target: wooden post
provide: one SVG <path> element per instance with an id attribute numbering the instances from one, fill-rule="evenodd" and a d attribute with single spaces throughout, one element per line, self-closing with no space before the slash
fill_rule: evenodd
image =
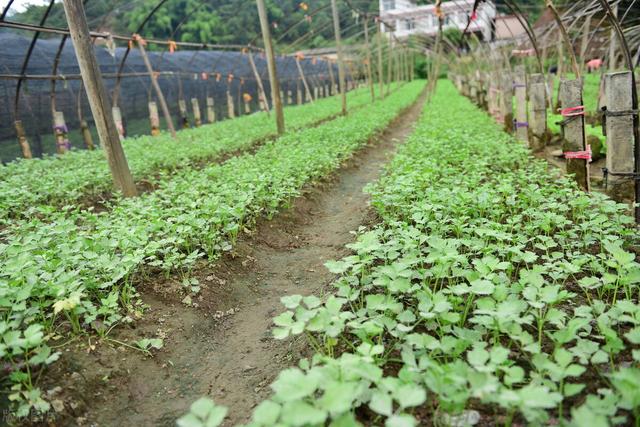
<path id="1" fill-rule="evenodd" d="M 364 16 L 364 32 L 365 38 L 366 60 L 367 77 L 369 85 L 372 101 L 373 103 L 375 100 L 375 92 L 373 79 L 372 72 L 371 55 L 369 42 L 368 23 L 368 16 Z"/>
<path id="2" fill-rule="evenodd" d="M 18 139 L 19 145 L 20 145 L 23 157 L 27 159 L 31 159 L 33 157 L 27 137 L 21 120 L 16 120 L 14 123 L 15 128 Z"/>
<path id="3" fill-rule="evenodd" d="M 163 113 L 168 128 L 173 138 L 177 137 L 171 116 L 164 96 L 158 82 L 158 77 L 156 73 L 154 73 L 151 63 L 144 47 L 146 43 L 139 35 L 134 35 L 134 39 L 137 43 L 141 56 L 150 76 L 151 82 Z M 184 126 L 184 120 L 183 122 L 183 128 Z"/>
<path id="4" fill-rule="evenodd" d="M 314 86 L 313 89 L 314 99 L 317 100 L 319 96 L 319 90 L 318 86 Z"/>
<path id="5" fill-rule="evenodd" d="M 288 105 L 293 105 L 293 94 L 291 90 L 289 90 L 287 91 L 288 95 L 288 102 L 287 100 Z"/>
<path id="6" fill-rule="evenodd" d="M 53 126 L 56 143 L 56 150 L 58 154 L 63 154 L 70 150 L 70 142 L 68 138 L 68 131 L 65 120 L 63 112 L 59 111 L 55 111 L 53 116 L 54 126 Z"/>
<path id="7" fill-rule="evenodd" d="M 342 105 L 342 114 L 345 115 L 347 114 L 346 85 L 345 78 L 344 61 L 341 42 L 341 34 L 338 10 L 336 0 L 331 0 L 334 30 L 337 50 L 338 70 L 340 88 Z"/>
<path id="8" fill-rule="evenodd" d="M 189 122 L 187 110 L 186 101 L 183 99 L 179 99 L 178 102 L 179 111 L 181 127 L 185 129 L 190 127 Z"/>
<path id="9" fill-rule="evenodd" d="M 382 100 L 384 97 L 384 77 L 383 72 L 382 49 L 382 41 L 381 26 L 382 24 L 379 17 L 376 19 L 377 27 L 377 58 L 378 80 L 380 94 L 379 95 Z"/>
<path id="10" fill-rule="evenodd" d="M 301 105 L 302 103 L 302 93 L 300 89 L 299 82 L 296 87 L 296 97 L 297 105 Z"/>
<path id="11" fill-rule="evenodd" d="M 387 60 L 387 87 L 386 91 L 387 95 L 390 93 L 391 83 L 393 77 L 392 73 L 393 69 L 393 61 L 394 57 L 393 46 L 393 31 L 391 31 L 389 38 L 389 50 Z"/>
<path id="12" fill-rule="evenodd" d="M 125 137 L 125 131 L 120 108 L 116 106 L 112 106 L 112 115 L 120 141 L 123 141 Z"/>
<path id="13" fill-rule="evenodd" d="M 606 82 L 605 86 L 606 90 L 606 130 L 607 154 L 606 158 L 607 180 L 607 193 L 616 200 L 621 202 L 626 198 L 634 198 L 634 180 L 632 179 L 634 171 L 634 140 L 633 117 L 630 113 L 632 109 L 632 76 L 630 71 L 625 72 L 609 73 L 605 75 Z"/>
<path id="14" fill-rule="evenodd" d="M 528 89 L 529 97 L 529 145 L 533 151 L 539 151 L 545 148 L 547 140 L 547 119 L 546 115 L 547 109 L 545 80 L 543 74 L 531 74 L 528 80 L 529 85 Z"/>
<path id="15" fill-rule="evenodd" d="M 118 137 L 116 126 L 109 113 L 110 106 L 109 99 L 104 87 L 100 70 L 96 60 L 83 6 L 83 0 L 64 0 L 64 7 L 68 25 L 85 88 L 100 139 L 110 167 L 116 187 L 120 189 L 127 198 L 138 194 L 123 150 Z"/>
<path id="16" fill-rule="evenodd" d="M 152 101 L 148 103 L 149 116 L 151 131 L 151 136 L 158 136 L 160 133 L 160 122 L 157 104 Z"/>
<path id="17" fill-rule="evenodd" d="M 199 106 L 199 102 L 198 98 L 192 98 L 191 101 L 194 117 L 194 125 L 199 128 L 202 124 L 201 115 L 201 111 Z"/>
<path id="18" fill-rule="evenodd" d="M 82 136 L 83 136 L 83 140 L 87 149 L 89 150 L 93 150 L 96 148 L 95 147 L 90 129 L 86 120 L 81 120 L 80 124 Z"/>
<path id="19" fill-rule="evenodd" d="M 584 69 L 585 65 L 586 57 L 585 59 L 591 26 L 591 15 L 588 15 L 585 22 L 583 31 L 582 36 L 580 51 L 580 58 L 581 68 Z"/>
<path id="20" fill-rule="evenodd" d="M 327 59 L 327 64 L 329 72 L 329 74 L 331 82 L 331 95 L 335 95 L 337 90 L 336 87 L 336 83 L 331 60 Z"/>
<path id="21" fill-rule="evenodd" d="M 582 152 L 586 151 L 585 138 L 585 124 L 584 115 L 575 115 L 571 117 L 565 117 L 563 127 L 563 151 L 566 157 L 574 157 L 570 153 Z M 582 91 L 582 84 L 581 80 L 573 79 L 575 80 L 563 80 L 560 82 L 559 95 L 559 101 L 562 109 L 577 108 L 583 106 Z M 566 168 L 568 173 L 575 175 L 575 179 L 579 186 L 589 192 L 590 187 L 589 178 L 589 165 L 588 160 L 576 158 L 567 158 Z"/>
<path id="22" fill-rule="evenodd" d="M 309 102 L 313 103 L 313 100 L 310 89 L 307 82 L 306 78 L 300 63 L 300 59 L 297 55 L 295 59 L 295 60 L 299 75 L 300 79 L 303 83 L 303 86 L 305 90 L 305 98 L 307 102 Z"/>
<path id="23" fill-rule="evenodd" d="M 232 119 L 235 118 L 235 112 L 233 98 L 230 92 L 229 88 L 228 87 L 226 94 L 227 98 L 227 102 L 228 118 Z"/>
<path id="24" fill-rule="evenodd" d="M 614 28 L 612 28 L 610 36 L 609 55 L 609 71 L 613 72 L 616 68 L 617 64 L 616 63 L 616 47 L 617 35 Z M 616 4 L 612 6 L 612 10 L 615 17 L 617 17 L 618 13 L 618 3 L 614 3 Z"/>
<path id="25" fill-rule="evenodd" d="M 524 142 L 528 142 L 528 129 L 529 125 L 527 117 L 527 106 L 526 83 L 526 78 L 524 66 L 520 65 L 520 66 L 515 67 L 514 80 L 514 88 L 516 103 L 516 120 L 514 125 L 515 127 L 517 140 Z"/>
<path id="26" fill-rule="evenodd" d="M 214 123 L 216 119 L 215 116 L 214 102 L 214 98 L 212 97 L 207 97 L 206 101 L 207 107 L 207 122 L 210 123 Z"/>
<path id="27" fill-rule="evenodd" d="M 268 115 L 270 112 L 268 102 L 261 78 L 257 70 L 257 68 L 253 59 L 253 54 L 249 51 L 247 51 L 248 59 L 254 75 L 258 87 L 259 97 L 259 101 L 262 108 Z M 282 100 L 282 95 L 280 95 L 280 96 Z"/>
<path id="28" fill-rule="evenodd" d="M 268 66 L 268 71 L 270 80 L 271 92 L 276 117 L 277 131 L 279 135 L 283 134 L 285 131 L 285 125 L 282 101 L 280 97 L 280 85 L 277 74 L 277 70 L 274 51 L 272 43 L 269 24 L 265 6 L 263 0 L 256 0 L 259 14 L 259 16 Z"/>

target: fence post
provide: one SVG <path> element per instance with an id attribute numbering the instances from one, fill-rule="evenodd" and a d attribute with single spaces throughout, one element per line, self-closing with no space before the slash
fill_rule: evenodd
<path id="1" fill-rule="evenodd" d="M 95 57 L 84 10 L 82 0 L 64 0 L 64 8 L 70 33 L 84 84 L 103 149 L 104 149 L 116 185 L 126 197 L 135 196 L 137 192 L 125 155 L 119 140 L 117 131 L 114 121 L 109 115 L 109 100 L 103 84 L 101 73 Z"/>
<path id="2" fill-rule="evenodd" d="M 514 83 L 513 83 L 516 101 L 516 116 L 514 126 L 515 124 L 516 136 L 517 140 L 524 142 L 528 142 L 528 129 L 529 125 L 527 117 L 527 105 L 526 82 L 526 76 L 524 66 L 518 66 L 515 68 L 514 79 Z"/>
<path id="3" fill-rule="evenodd" d="M 308 103 L 309 102 L 313 103 L 313 98 L 304 73 L 302 67 L 300 63 L 300 58 L 297 54 L 295 60 L 299 75 L 304 87 L 305 93 L 305 99 Z"/>
<path id="4" fill-rule="evenodd" d="M 336 45 L 337 50 L 338 70 L 342 107 L 342 114 L 347 115 L 346 85 L 345 78 L 344 62 L 341 41 L 341 34 L 338 10 L 336 0 L 331 0 L 333 22 Z"/>
<path id="5" fill-rule="evenodd" d="M 201 111 L 199 106 L 199 102 L 198 98 L 192 98 L 191 101 L 194 117 L 194 125 L 199 128 L 202 124 L 201 115 Z"/>
<path id="6" fill-rule="evenodd" d="M 83 140 L 88 150 L 93 150 L 95 149 L 95 145 L 94 145 L 92 136 L 87 121 L 83 119 L 80 123 L 81 130 L 83 138 Z"/>
<path id="7" fill-rule="evenodd" d="M 125 137 L 125 130 L 122 118 L 122 116 L 120 108 L 116 106 L 112 106 L 112 114 L 113 120 L 115 124 L 118 136 L 120 141 L 123 141 Z"/>
<path id="8" fill-rule="evenodd" d="M 33 158 L 31 149 L 21 120 L 16 120 L 14 123 L 15 128 L 18 139 L 19 144 L 24 158 L 29 159 Z"/>
<path id="9" fill-rule="evenodd" d="M 56 150 L 58 154 L 63 154 L 70 150 L 70 143 L 68 137 L 68 131 L 65 120 L 63 112 L 59 111 L 55 111 L 53 116 L 54 122 L 54 132 L 56 143 Z"/>
<path id="10" fill-rule="evenodd" d="M 575 179 L 579 186 L 587 191 L 590 189 L 589 174 L 589 160 L 584 158 L 576 158 L 576 156 L 580 157 L 588 151 L 585 145 L 585 126 L 584 115 L 575 115 L 565 117 L 562 124 L 563 134 L 563 151 L 567 160 L 566 165 L 567 173 L 574 174 Z M 564 115 L 571 114 L 571 110 L 566 110 L 574 108 L 578 111 L 583 108 L 582 89 L 582 81 L 577 79 L 572 80 L 561 80 L 559 90 L 559 100 L 562 110 L 567 111 Z"/>
<path id="11" fill-rule="evenodd" d="M 501 108 L 501 113 L 505 132 L 512 133 L 514 129 L 513 124 L 513 78 L 510 72 L 505 72 L 501 80 L 502 89 Z"/>
<path id="12" fill-rule="evenodd" d="M 214 123 L 215 121 L 214 97 L 207 97 L 206 101 L 207 107 L 207 122 L 210 123 Z"/>
<path id="13" fill-rule="evenodd" d="M 272 42 L 268 19 L 266 9 L 263 0 L 256 0 L 257 4 L 263 40 L 266 56 L 271 89 L 271 93 L 273 105 L 275 111 L 277 131 L 279 135 L 285 133 L 285 125 L 282 101 L 280 97 L 280 83 L 277 74 L 277 69 L 274 50 Z"/>
<path id="14" fill-rule="evenodd" d="M 543 150 L 547 142 L 547 115 L 546 88 L 544 74 L 531 74 L 528 80 L 529 86 L 528 90 L 529 96 L 529 143 L 532 150 L 537 151 Z"/>
<path id="15" fill-rule="evenodd" d="M 227 104 L 228 118 L 232 119 L 235 118 L 235 112 L 234 107 L 233 98 L 229 90 L 229 88 L 226 93 L 227 99 Z"/>
<path id="16" fill-rule="evenodd" d="M 151 130 L 151 135 L 156 136 L 160 134 L 160 122 L 157 104 L 152 101 L 148 103 L 149 115 Z"/>
<path id="17" fill-rule="evenodd" d="M 261 78 L 258 72 L 254 61 L 252 52 L 247 49 L 247 53 L 250 65 L 252 69 L 256 83 L 258 87 L 259 101 L 262 109 L 269 115 L 270 111 L 269 107 L 268 102 Z M 282 94 L 281 97 L 282 100 Z"/>
<path id="18" fill-rule="evenodd" d="M 606 104 L 604 112 L 606 119 L 605 129 L 607 146 L 606 166 L 607 192 L 612 198 L 618 201 L 622 201 L 626 198 L 634 198 L 634 182 L 633 178 L 634 168 L 634 136 L 632 108 L 632 79 L 631 72 L 626 71 L 606 74 L 605 94 Z"/>
<path id="19" fill-rule="evenodd" d="M 169 130 L 173 138 L 177 137 L 170 113 L 163 94 L 158 82 L 157 74 L 153 70 L 151 63 L 144 47 L 146 43 L 139 35 L 134 35 L 134 39 L 137 43 L 141 56 L 150 76 L 152 84 L 167 124 Z"/>
<path id="20" fill-rule="evenodd" d="M 181 126 L 184 129 L 189 128 L 189 122 L 187 110 L 186 101 L 183 99 L 179 99 L 178 102 L 179 111 Z"/>

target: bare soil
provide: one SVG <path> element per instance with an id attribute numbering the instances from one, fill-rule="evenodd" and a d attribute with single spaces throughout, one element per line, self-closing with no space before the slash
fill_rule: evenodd
<path id="1" fill-rule="evenodd" d="M 78 342 L 66 346 L 60 361 L 46 375 L 43 386 L 56 411 L 46 425 L 129 426 L 174 426 L 177 418 L 186 412 L 193 401 L 202 396 L 208 396 L 230 408 L 226 426 L 248 421 L 253 407 L 270 395 L 269 385 L 283 368 L 294 365 L 309 352 L 302 340 L 277 341 L 271 338 L 272 318 L 284 310 L 279 299 L 287 294 L 324 294 L 334 277 L 323 265 L 326 261 L 340 258 L 348 253 L 344 246 L 355 238 L 352 232 L 376 220 L 362 187 L 379 177 L 383 165 L 389 161 L 398 146 L 411 132 L 424 102 L 424 93 L 416 103 L 327 180 L 308 188 L 289 208 L 270 220 L 262 220 L 252 232 L 242 235 L 233 251 L 214 264 L 203 264 L 193 273 L 203 288 L 189 307 L 179 298 L 180 277 L 154 278 L 139 289 L 143 300 L 148 306 L 144 318 L 112 332 L 107 340 Z M 162 337 L 165 346 L 150 357 L 114 341 L 130 343 L 145 337 Z"/>

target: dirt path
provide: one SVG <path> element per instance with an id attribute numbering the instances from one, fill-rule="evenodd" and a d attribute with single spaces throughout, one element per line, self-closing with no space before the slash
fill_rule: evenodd
<path id="1" fill-rule="evenodd" d="M 151 285 L 142 291 L 143 299 L 150 307 L 143 320 L 136 322 L 136 329 L 118 332 L 118 339 L 129 342 L 143 337 L 162 336 L 165 342 L 164 348 L 152 358 L 116 346 L 100 345 L 89 353 L 76 350 L 68 352 L 56 369 L 65 389 L 69 388 L 74 392 L 64 400 L 67 421 L 74 424 L 103 426 L 152 425 L 172 426 L 194 400 L 205 395 L 230 408 L 226 426 L 246 421 L 255 405 L 270 394 L 269 384 L 282 368 L 295 364 L 305 350 L 300 341 L 276 341 L 271 338 L 272 317 L 283 310 L 279 297 L 290 294 L 321 294 L 333 277 L 323 266 L 324 262 L 346 255 L 344 245 L 354 239 L 352 232 L 372 219 L 363 186 L 378 178 L 382 167 L 392 156 L 396 148 L 411 132 L 424 100 L 422 95 L 419 100 L 382 135 L 361 151 L 328 182 L 315 186 L 294 202 L 293 206 L 270 221 L 263 221 L 251 235 L 242 237 L 234 250 L 234 256 L 227 257 L 214 266 L 199 269 L 195 273 L 203 288 L 195 302 L 199 308 L 190 308 L 175 299 L 175 280 Z"/>

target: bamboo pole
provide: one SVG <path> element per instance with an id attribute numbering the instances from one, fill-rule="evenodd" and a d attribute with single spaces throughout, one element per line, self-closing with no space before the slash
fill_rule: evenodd
<path id="1" fill-rule="evenodd" d="M 314 102 L 313 97 L 311 92 L 301 65 L 299 56 L 296 56 L 295 60 L 297 68 L 300 78 L 303 83 L 303 86 L 305 90 L 305 97 L 307 101 L 312 103 Z"/>
<path id="2" fill-rule="evenodd" d="M 253 54 L 247 50 L 248 59 L 253 73 L 257 83 L 260 98 L 261 102 L 261 105 L 264 105 L 264 109 L 269 115 L 270 111 L 265 91 L 263 85 L 262 80 L 258 72 L 257 68 L 253 59 Z M 282 100 L 282 95 L 281 98 Z"/>
<path id="3" fill-rule="evenodd" d="M 375 100 L 375 92 L 373 78 L 372 73 L 371 56 L 369 40 L 368 23 L 368 18 L 369 17 L 365 16 L 364 21 L 364 34 L 365 38 L 366 60 L 366 64 L 367 76 L 371 94 L 372 102 L 376 101 Z"/>
<path id="4" fill-rule="evenodd" d="M 378 80 L 381 100 L 384 98 L 384 84 L 383 73 L 382 50 L 382 41 L 381 26 L 382 24 L 379 18 L 376 19 L 377 29 L 377 58 Z"/>
<path id="5" fill-rule="evenodd" d="M 280 95 L 280 87 L 277 72 L 275 57 L 265 5 L 263 0 L 256 0 L 259 16 L 268 66 L 269 80 L 270 78 L 271 93 L 276 117 L 277 131 L 279 135 L 283 134 L 285 131 L 285 125 L 282 102 Z"/>
<path id="6" fill-rule="evenodd" d="M 166 122 L 167 122 L 167 126 L 173 138 L 177 137 L 173 122 L 165 98 L 157 80 L 157 76 L 154 72 L 150 61 L 144 47 L 146 43 L 139 35 L 134 35 L 134 39 L 137 43 L 143 61 L 151 78 L 151 82 L 157 97 Z"/>
<path id="7" fill-rule="evenodd" d="M 346 85 L 345 78 L 344 61 L 341 43 L 341 34 L 338 10 L 336 0 L 331 0 L 334 30 L 336 43 L 338 64 L 338 70 L 342 107 L 342 114 L 345 115 L 347 114 Z"/>
<path id="8" fill-rule="evenodd" d="M 31 149 L 21 120 L 16 120 L 14 123 L 19 144 L 24 158 L 29 159 L 33 158 Z"/>
<path id="9" fill-rule="evenodd" d="M 95 57 L 84 10 L 82 0 L 64 0 L 64 8 L 79 67 L 82 75 L 84 84 L 98 132 L 116 187 L 122 191 L 125 197 L 137 196 L 137 192 L 124 152 L 120 143 L 115 124 L 110 114 L 110 105 L 108 96 L 104 87 L 99 67 Z"/>

